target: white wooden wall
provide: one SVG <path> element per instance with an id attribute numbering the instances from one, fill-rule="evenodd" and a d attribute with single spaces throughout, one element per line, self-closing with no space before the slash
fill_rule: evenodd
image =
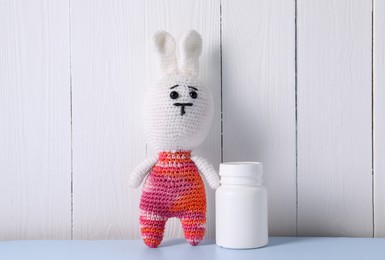
<path id="1" fill-rule="evenodd" d="M 374 224 L 374 235 L 377 236 L 385 237 L 385 115 L 384 117 L 385 109 L 385 28 L 385 1 L 381 0 L 374 0 L 374 13 L 373 27 L 375 36 L 373 40 L 373 81 L 374 85 L 373 98 L 374 105 L 373 116 L 373 128 L 374 174 Z"/>
<path id="2" fill-rule="evenodd" d="M 141 124 L 141 100 L 146 87 L 158 77 L 158 62 L 151 48 L 153 32 L 165 28 L 178 38 L 185 30 L 195 29 L 202 33 L 204 48 L 201 64 L 201 79 L 213 90 L 216 110 L 213 126 L 205 143 L 195 152 L 209 159 L 217 168 L 221 161 L 248 160 L 264 162 L 265 184 L 269 193 L 269 229 L 271 235 L 352 236 L 385 236 L 385 75 L 385 2 L 381 0 L 347 0 L 333 1 L 311 0 L 145 0 L 97 0 L 56 0 L 0 0 L 0 240 L 23 239 L 111 239 L 140 238 L 138 215 L 140 189 L 134 190 L 128 188 L 127 180 L 130 173 L 141 160 L 154 153 L 146 143 Z M 215 233 L 214 192 L 208 189 L 208 217 L 206 237 L 213 238 Z M 167 224 L 166 237 L 182 237 L 181 224 L 175 219 Z"/>

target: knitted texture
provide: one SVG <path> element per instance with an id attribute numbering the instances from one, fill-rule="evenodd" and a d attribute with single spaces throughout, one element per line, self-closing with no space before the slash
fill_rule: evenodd
<path id="1" fill-rule="evenodd" d="M 153 168 L 146 181 L 143 188 L 140 204 L 140 222 L 143 239 L 146 245 L 150 247 L 156 247 L 162 242 L 165 225 L 168 218 L 175 217 L 180 218 L 186 240 L 192 245 L 197 245 L 203 238 L 205 232 L 206 214 L 206 199 L 204 185 L 196 166 L 190 157 L 191 151 L 177 151 L 175 152 L 160 152 L 158 161 Z"/>
<path id="2" fill-rule="evenodd" d="M 147 90 L 143 105 L 143 124 L 147 141 L 158 154 L 158 158 L 151 158 L 144 161 L 135 168 L 128 182 L 131 187 L 138 187 L 148 175 L 143 188 L 140 206 L 140 218 L 141 230 L 144 242 L 150 247 L 157 247 L 162 241 L 165 225 L 168 218 L 175 217 L 180 218 L 184 232 L 185 237 L 190 244 L 197 245 L 204 236 L 206 217 L 206 199 L 204 185 L 199 172 L 205 177 L 210 187 L 216 189 L 219 185 L 219 178 L 214 169 L 207 161 L 197 156 L 191 157 L 191 150 L 201 144 L 208 133 L 213 118 L 214 104 L 210 89 L 198 80 L 199 64 L 199 58 L 202 52 L 202 37 L 195 31 L 189 31 L 184 34 L 179 42 L 179 65 L 176 53 L 176 42 L 170 34 L 162 30 L 154 35 L 154 45 L 160 59 L 160 70 L 164 77 Z"/>
<path id="3" fill-rule="evenodd" d="M 197 156 L 192 156 L 191 158 L 193 162 L 194 162 L 198 169 L 204 176 L 205 177 L 207 182 L 211 188 L 215 189 L 219 187 L 219 177 L 214 169 L 212 165 L 202 158 Z"/>
<path id="4" fill-rule="evenodd" d="M 154 156 L 155 157 L 152 157 L 148 158 L 141 163 L 136 168 L 132 173 L 131 177 L 129 180 L 129 186 L 137 188 L 143 180 L 145 176 L 144 174 L 148 173 L 153 167 L 156 162 L 157 162 L 158 158 Z"/>
<path id="5" fill-rule="evenodd" d="M 155 45 L 155 49 L 160 55 L 160 68 L 163 74 L 172 74 L 177 73 L 178 68 L 177 65 L 176 53 L 175 52 L 176 48 L 176 44 L 174 39 L 171 35 L 164 31 L 160 31 L 156 33 L 155 33 L 154 37 L 153 37 Z"/>
<path id="6" fill-rule="evenodd" d="M 213 115 L 213 100 L 212 95 L 209 89 L 201 84 L 199 80 L 178 74 L 170 76 L 161 80 L 147 90 L 143 106 L 143 125 L 148 143 L 158 152 L 168 150 L 168 151 L 177 150 L 190 150 L 198 146 L 206 136 L 210 128 Z M 182 107 L 174 104 L 193 104 L 190 106 L 184 106 L 185 113 L 181 115 Z M 171 91 L 178 93 L 178 97 L 174 99 L 170 98 Z M 190 93 L 197 92 L 197 98 L 193 99 Z M 174 86 L 176 88 L 169 89 Z"/>
<path id="7" fill-rule="evenodd" d="M 143 123 L 147 141 L 157 152 L 177 150 L 190 150 L 198 146 L 206 136 L 210 128 L 213 116 L 214 104 L 212 95 L 210 89 L 206 86 L 202 85 L 198 78 L 199 66 L 199 57 L 202 51 L 202 38 L 196 31 L 190 31 L 182 36 L 179 43 L 180 57 L 180 62 L 179 67 L 176 58 L 176 44 L 174 39 L 168 32 L 160 31 L 154 35 L 155 50 L 159 53 L 160 67 L 163 77 L 149 88 L 146 92 L 143 105 Z M 171 93 L 177 94 L 171 98 Z"/>

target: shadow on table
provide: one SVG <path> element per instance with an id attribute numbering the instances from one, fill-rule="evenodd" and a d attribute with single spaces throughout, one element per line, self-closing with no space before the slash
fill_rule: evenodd
<path id="1" fill-rule="evenodd" d="M 269 242 L 267 246 L 268 247 L 272 247 L 279 246 L 287 244 L 297 243 L 300 242 L 304 242 L 304 241 L 313 239 L 315 238 L 301 237 L 269 237 Z"/>
<path id="2" fill-rule="evenodd" d="M 301 242 L 301 243 L 307 240 L 314 240 L 314 238 L 300 237 L 271 237 L 270 236 L 268 245 L 265 247 L 274 247 L 289 244 Z M 185 244 L 189 245 L 187 241 L 183 238 L 180 238 L 176 239 L 169 239 L 165 240 L 161 243 L 160 247 L 167 247 Z M 215 240 L 204 240 L 197 246 L 207 246 L 215 244 Z"/>
<path id="3" fill-rule="evenodd" d="M 184 239 L 180 239 L 182 238 L 178 239 L 169 239 L 162 241 L 162 242 L 159 247 L 166 247 L 173 246 L 185 243 L 186 243 L 188 242 Z"/>
<path id="4" fill-rule="evenodd" d="M 177 239 L 171 239 L 165 240 L 161 243 L 160 247 L 166 247 L 173 246 L 181 244 L 185 244 L 188 245 L 188 243 L 184 238 L 181 238 Z M 215 244 L 215 240 L 204 240 L 197 246 L 202 246 L 211 245 Z"/>

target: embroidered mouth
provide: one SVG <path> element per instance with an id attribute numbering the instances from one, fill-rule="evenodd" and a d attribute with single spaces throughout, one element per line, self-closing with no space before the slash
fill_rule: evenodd
<path id="1" fill-rule="evenodd" d="M 185 107 L 188 106 L 193 106 L 193 103 L 175 103 L 172 105 L 176 106 L 180 106 L 181 108 L 181 113 L 182 117 L 186 112 L 185 111 Z"/>

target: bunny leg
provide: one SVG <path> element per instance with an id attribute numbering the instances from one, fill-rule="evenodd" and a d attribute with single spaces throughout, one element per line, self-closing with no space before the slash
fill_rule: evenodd
<path id="1" fill-rule="evenodd" d="M 201 240 L 203 239 L 205 232 L 205 228 L 206 218 L 205 213 L 197 212 L 191 212 L 182 217 L 181 221 L 184 232 L 184 235 L 186 239 L 190 244 L 194 246 L 198 245 Z"/>
<path id="2" fill-rule="evenodd" d="M 149 247 L 154 248 L 156 248 L 161 242 L 163 238 L 164 231 L 167 218 L 151 213 L 152 212 L 142 211 L 140 217 L 140 221 L 141 231 L 144 243 Z"/>

